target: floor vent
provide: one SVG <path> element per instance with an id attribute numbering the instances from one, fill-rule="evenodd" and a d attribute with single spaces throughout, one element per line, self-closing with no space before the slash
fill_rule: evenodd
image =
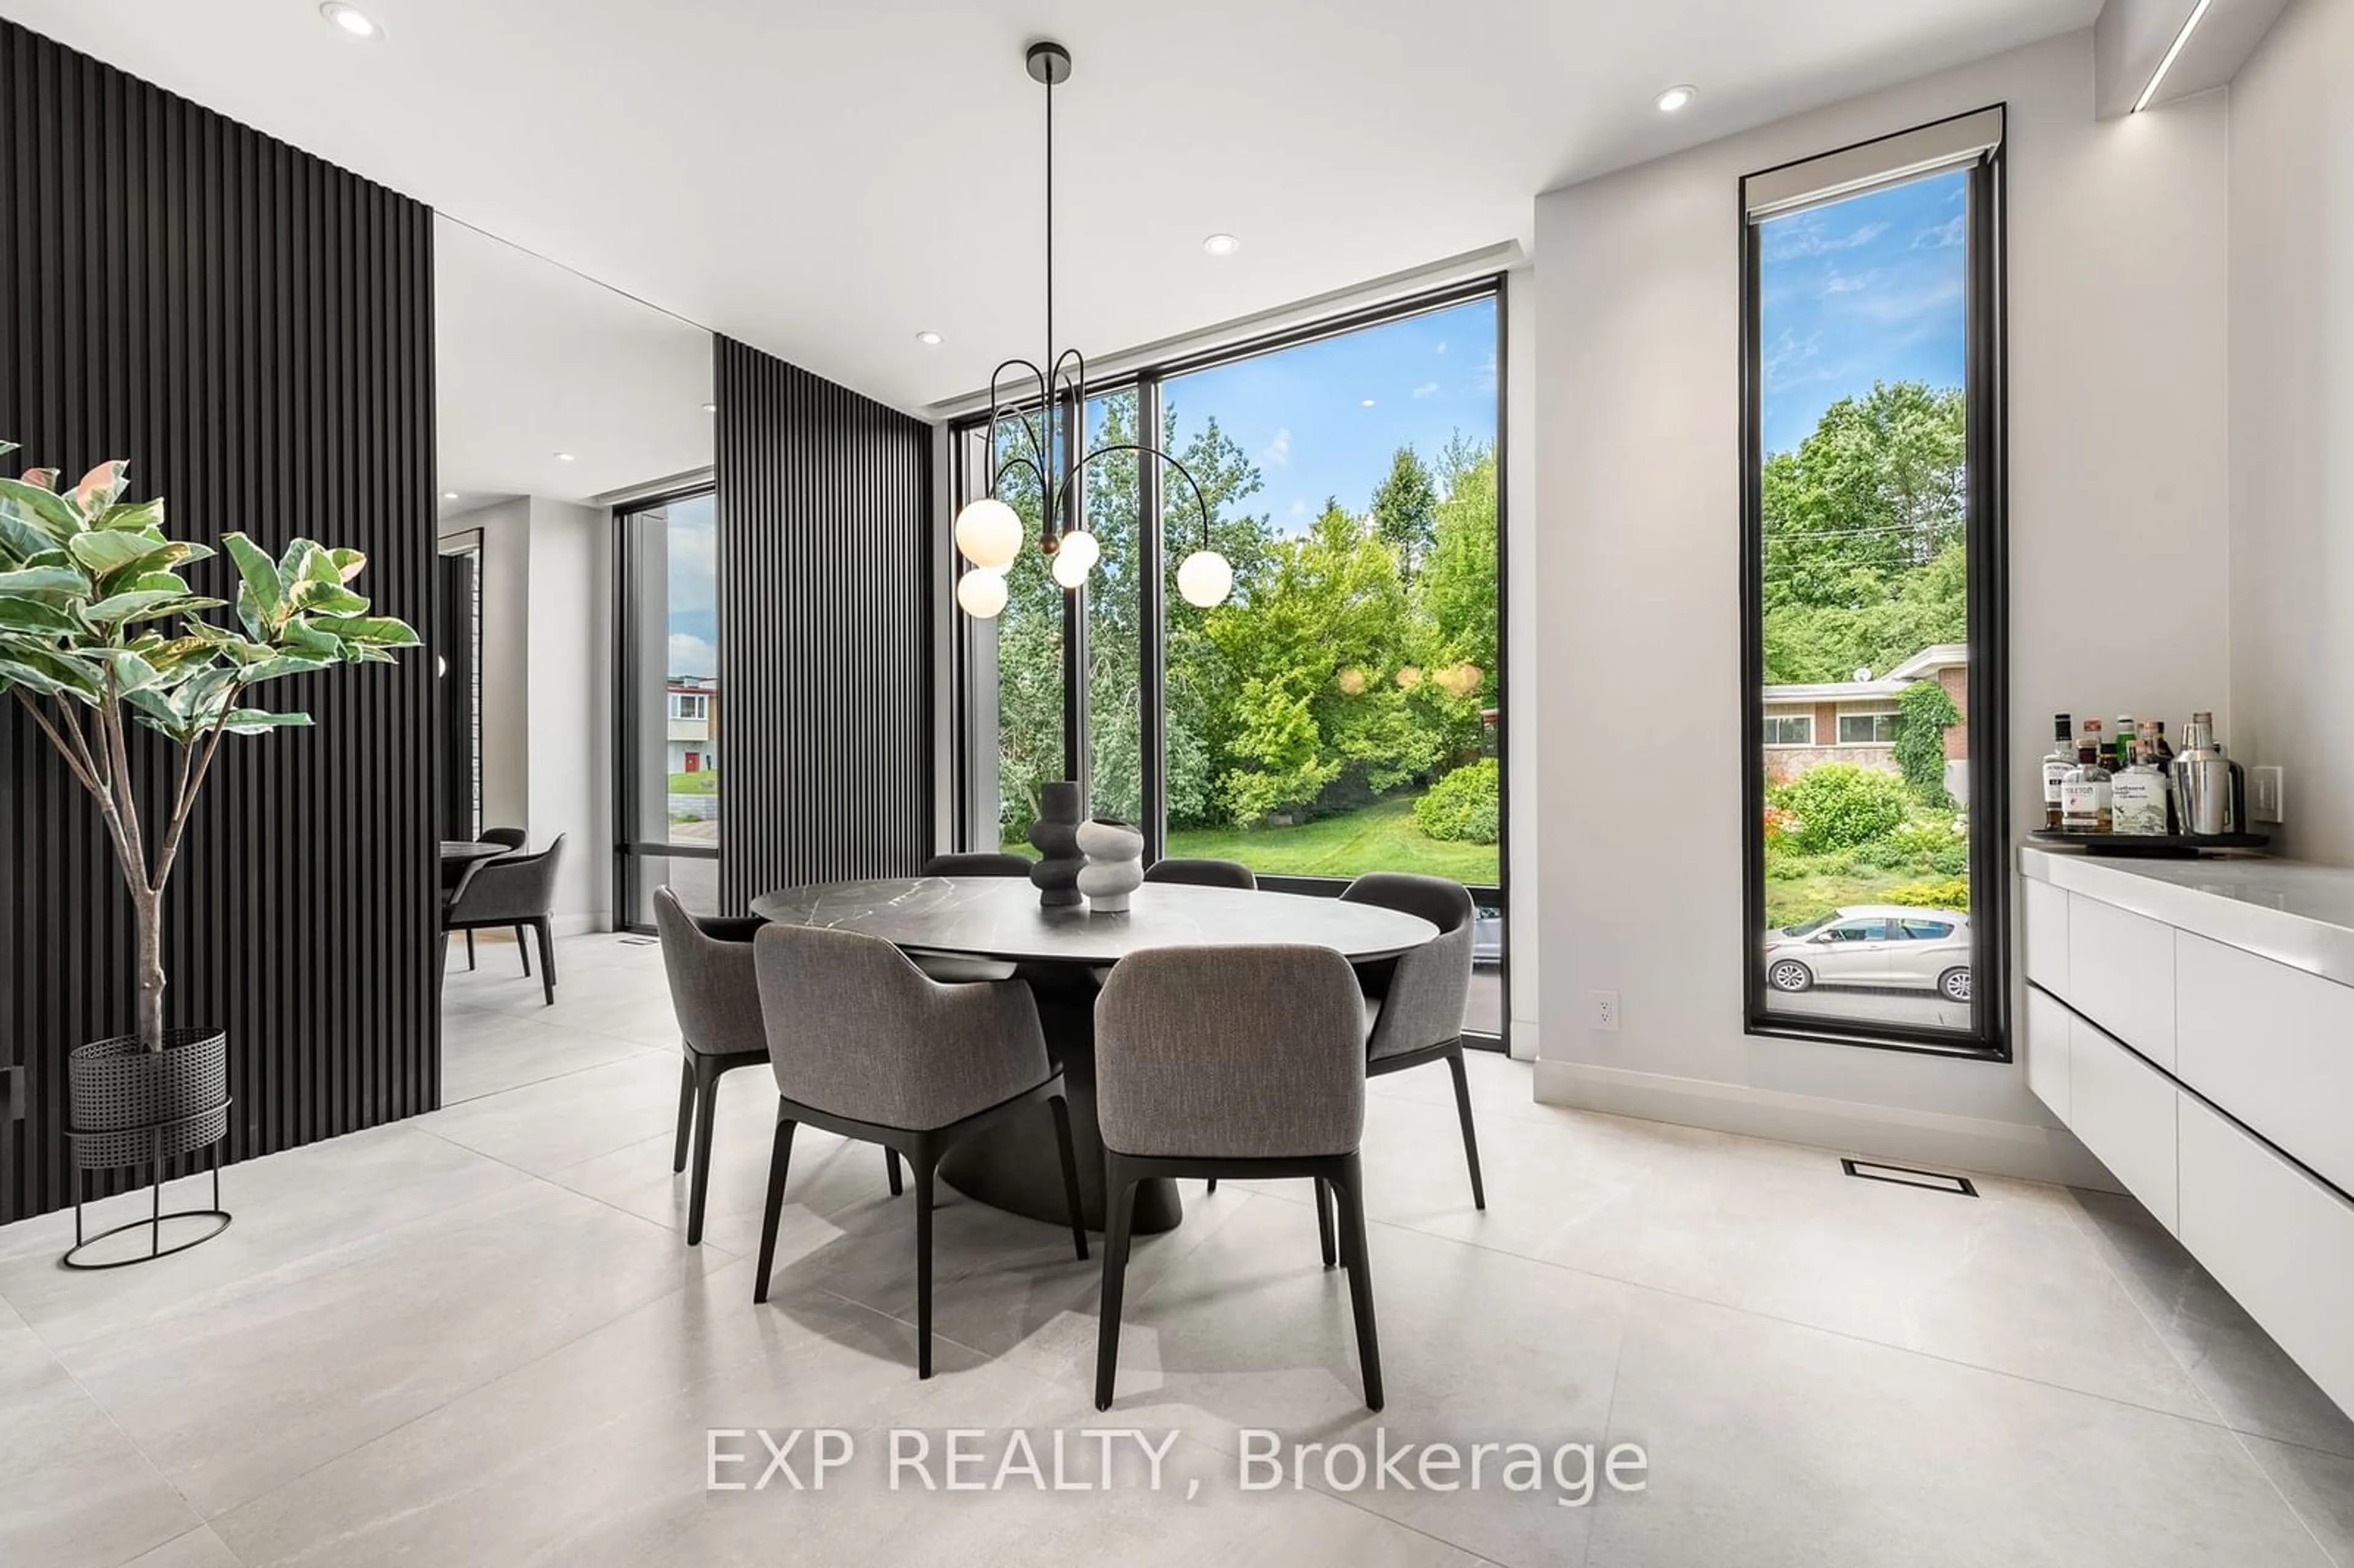
<path id="1" fill-rule="evenodd" d="M 1979 1194 L 1969 1178 L 1842 1157 L 1840 1163 L 1845 1174 L 1851 1177 L 1909 1186 L 1975 1198 Z"/>
<path id="2" fill-rule="evenodd" d="M 658 945 L 658 938 L 639 936 L 626 936 L 619 938 L 620 945 L 642 947 Z"/>

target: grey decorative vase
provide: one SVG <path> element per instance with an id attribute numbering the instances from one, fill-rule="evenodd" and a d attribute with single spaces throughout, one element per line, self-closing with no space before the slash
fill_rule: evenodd
<path id="1" fill-rule="evenodd" d="M 1076 842 L 1080 821 L 1079 787 L 1076 782 L 1063 781 L 1042 786 L 1040 811 L 1028 834 L 1030 843 L 1041 852 L 1041 860 L 1031 867 L 1029 877 L 1040 892 L 1040 903 L 1043 907 L 1071 906 L 1082 902 L 1076 881 L 1086 863 Z"/>
<path id="2" fill-rule="evenodd" d="M 167 1030 L 163 1052 L 149 1053 L 134 1034 L 76 1046 L 68 1055 L 69 1108 L 77 1169 L 87 1171 L 117 1169 L 199 1150 L 224 1137 L 228 1128 L 228 1052 L 225 1032 L 202 1029 Z"/>
<path id="3" fill-rule="evenodd" d="M 1076 845 L 1087 860 L 1077 878 L 1077 890 L 1087 898 L 1092 913 L 1120 913 L 1129 909 L 1131 894 L 1142 882 L 1140 859 L 1143 843 L 1141 832 L 1132 825 L 1114 820 L 1097 819 L 1081 825 L 1076 832 Z"/>

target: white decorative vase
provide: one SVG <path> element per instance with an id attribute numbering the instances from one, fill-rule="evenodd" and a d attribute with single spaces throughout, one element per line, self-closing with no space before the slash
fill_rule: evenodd
<path id="1" fill-rule="evenodd" d="M 1140 830 L 1124 822 L 1108 820 L 1093 820 L 1080 825 L 1076 832 L 1076 846 L 1088 862 L 1077 875 L 1077 891 L 1087 898 L 1091 912 L 1116 913 L 1129 910 L 1131 893 L 1143 882 L 1140 862 L 1143 840 Z"/>

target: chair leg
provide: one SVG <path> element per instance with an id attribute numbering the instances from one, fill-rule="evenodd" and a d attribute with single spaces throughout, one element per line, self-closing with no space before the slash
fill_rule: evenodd
<path id="1" fill-rule="evenodd" d="M 1466 1157 L 1476 1209 L 1485 1212 L 1484 1191 L 1465 1065 L 1459 1044 L 1446 1058 L 1452 1075 Z"/>
<path id="2" fill-rule="evenodd" d="M 791 1120 L 779 1118 L 774 1136 L 754 1298 L 756 1305 L 767 1300 L 794 1131 L 797 1124 Z"/>
<path id="3" fill-rule="evenodd" d="M 1211 1177 L 1206 1180 L 1206 1192 L 1214 1193 L 1217 1189 L 1218 1181 L 1216 1177 Z"/>
<path id="4" fill-rule="evenodd" d="M 682 1059 L 682 1073 L 673 1161 L 674 1174 L 686 1169 L 694 1112 L 695 1090 L 695 1058 L 685 1054 Z"/>
<path id="5" fill-rule="evenodd" d="M 1381 1412 L 1384 1404 L 1364 1217 L 1361 1158 L 1352 1153 L 1345 1161 L 1342 1173 L 1335 1182 L 1350 1263 L 1348 1280 L 1367 1408 Z"/>
<path id="6" fill-rule="evenodd" d="M 1313 1192 L 1323 1266 L 1329 1270 L 1336 1266 L 1335 1237 L 1329 1184 L 1324 1178 L 1315 1178 Z"/>
<path id="7" fill-rule="evenodd" d="M 530 950 L 526 939 L 526 927 L 518 926 L 514 928 L 514 935 L 521 959 L 524 975 L 528 978 L 533 974 Z"/>
<path id="8" fill-rule="evenodd" d="M 695 1063 L 697 1098 L 688 1221 L 686 1235 L 687 1245 L 698 1245 L 701 1240 L 708 1182 L 716 1091 L 721 1075 L 716 1061 L 703 1055 Z"/>
<path id="9" fill-rule="evenodd" d="M 1067 1100 L 1064 1095 L 1055 1095 L 1049 1100 L 1055 1121 L 1069 1220 L 1077 1260 L 1085 1261 L 1089 1257 Z"/>
<path id="10" fill-rule="evenodd" d="M 477 968 L 475 942 L 475 931 L 472 928 L 468 928 L 464 932 L 469 970 L 472 971 Z"/>
<path id="11" fill-rule="evenodd" d="M 1104 1252 L 1104 1275 L 1100 1296 L 1096 1405 L 1099 1411 L 1108 1410 L 1112 1403 L 1117 1368 L 1125 1271 L 1129 1256 L 1136 1180 L 1126 1172 L 1119 1157 L 1107 1152 L 1105 1179 L 1108 1208 Z"/>
<path id="12" fill-rule="evenodd" d="M 928 1379 L 932 1374 L 934 1160 L 925 1153 L 913 1158 L 917 1208 L 918 1379 Z"/>
<path id="13" fill-rule="evenodd" d="M 556 976 L 552 945 L 552 922 L 544 916 L 533 922 L 538 937 L 545 1001 L 548 1006 L 553 1004 Z"/>
<path id="14" fill-rule="evenodd" d="M 899 1158 L 896 1150 L 885 1145 L 885 1150 L 890 1195 L 896 1197 L 901 1195 L 904 1190 Z"/>

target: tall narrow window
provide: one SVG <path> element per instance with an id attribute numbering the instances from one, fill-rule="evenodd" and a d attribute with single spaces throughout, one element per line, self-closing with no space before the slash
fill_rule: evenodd
<path id="1" fill-rule="evenodd" d="M 1748 1022 L 1753 1031 L 2003 1055 L 2007 910 L 2003 773 L 2000 109 L 1992 109 L 1752 176 L 1744 182 L 1747 788 Z"/>
<path id="2" fill-rule="evenodd" d="M 726 755 L 724 695 L 717 683 L 718 631 L 716 574 L 716 499 L 705 491 L 639 505 L 617 514 L 620 703 L 618 736 L 617 921 L 634 929 L 652 927 L 652 890 L 666 885 L 697 913 L 717 913 L 717 855 L 724 827 L 721 788 Z"/>

